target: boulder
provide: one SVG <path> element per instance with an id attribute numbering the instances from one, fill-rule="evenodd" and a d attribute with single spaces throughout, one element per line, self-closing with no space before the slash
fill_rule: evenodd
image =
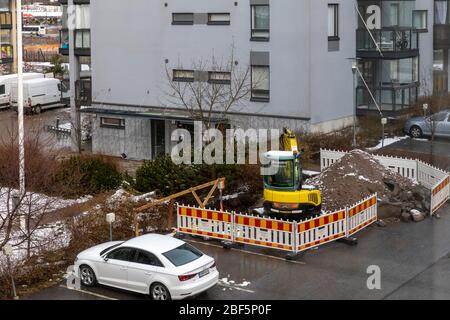
<path id="1" fill-rule="evenodd" d="M 415 222 L 420 222 L 424 220 L 425 220 L 425 214 L 421 212 L 418 210 L 413 209 L 410 213 L 411 215 L 412 220 Z"/>
<path id="2" fill-rule="evenodd" d="M 380 204 L 379 202 L 378 213 L 378 217 L 382 219 L 394 217 L 400 217 L 402 210 L 402 203 L 401 203 L 400 203 L 381 202 Z"/>

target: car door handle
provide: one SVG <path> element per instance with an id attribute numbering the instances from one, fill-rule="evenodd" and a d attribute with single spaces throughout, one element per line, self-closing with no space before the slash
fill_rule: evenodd
<path id="1" fill-rule="evenodd" d="M 125 271 L 129 269 L 126 267 L 120 267 L 120 271 L 121 270 Z"/>
<path id="2" fill-rule="evenodd" d="M 146 273 L 144 274 L 149 276 L 153 274 L 150 272 L 144 272 Z"/>

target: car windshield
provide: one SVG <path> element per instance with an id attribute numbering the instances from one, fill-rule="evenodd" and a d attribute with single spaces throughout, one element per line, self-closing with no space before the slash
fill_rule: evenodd
<path id="1" fill-rule="evenodd" d="M 176 267 L 184 265 L 196 260 L 202 256 L 203 256 L 203 253 L 202 253 L 198 250 L 192 246 L 186 243 L 176 248 L 165 253 L 163 253 L 164 258 L 165 257 Z"/>
<path id="2" fill-rule="evenodd" d="M 118 243 L 111 246 L 105 249 L 100 252 L 100 256 L 101 256 L 107 252 L 113 249 L 122 244 L 122 242 L 120 243 Z"/>

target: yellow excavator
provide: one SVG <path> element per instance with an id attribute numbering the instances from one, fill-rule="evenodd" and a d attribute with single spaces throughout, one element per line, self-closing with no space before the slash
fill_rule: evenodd
<path id="1" fill-rule="evenodd" d="M 271 151 L 264 154 L 266 160 L 264 165 L 267 169 L 271 168 L 264 177 L 264 215 L 274 218 L 278 218 L 297 221 L 302 220 L 320 215 L 322 202 L 319 188 L 312 186 L 303 185 L 303 177 L 301 156 L 302 150 L 298 150 L 297 138 L 293 132 L 289 129 L 285 128 L 280 139 L 280 146 L 283 151 Z"/>

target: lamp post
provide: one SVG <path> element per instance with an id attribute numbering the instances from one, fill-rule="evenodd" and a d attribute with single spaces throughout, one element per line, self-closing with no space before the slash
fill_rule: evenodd
<path id="1" fill-rule="evenodd" d="M 11 278 L 11 282 L 13 294 L 13 299 L 15 300 L 19 300 L 19 298 L 17 295 L 14 278 L 13 275 L 11 265 L 10 257 L 12 254 L 12 247 L 10 244 L 6 244 L 3 249 L 3 251 L 7 259 L 8 272 L 9 272 Z"/>
<path id="2" fill-rule="evenodd" d="M 353 146 L 355 149 L 357 145 L 356 136 L 356 118 L 357 98 L 357 61 L 353 61 L 352 63 L 353 83 L 353 105 L 354 103 L 353 112 Z"/>
<path id="3" fill-rule="evenodd" d="M 112 241 L 113 241 L 112 230 L 112 225 L 115 221 L 115 214 L 113 213 L 108 213 L 106 216 L 106 220 L 109 225 L 109 240 Z"/>
<path id="4" fill-rule="evenodd" d="M 22 0 L 16 0 L 17 26 L 17 59 L 18 81 L 18 134 L 19 156 L 19 183 L 20 199 L 24 198 L 25 192 L 25 161 L 24 138 L 24 112 L 23 89 L 23 50 L 22 27 Z M 21 224 L 24 224 L 22 220 L 21 218 Z"/>

